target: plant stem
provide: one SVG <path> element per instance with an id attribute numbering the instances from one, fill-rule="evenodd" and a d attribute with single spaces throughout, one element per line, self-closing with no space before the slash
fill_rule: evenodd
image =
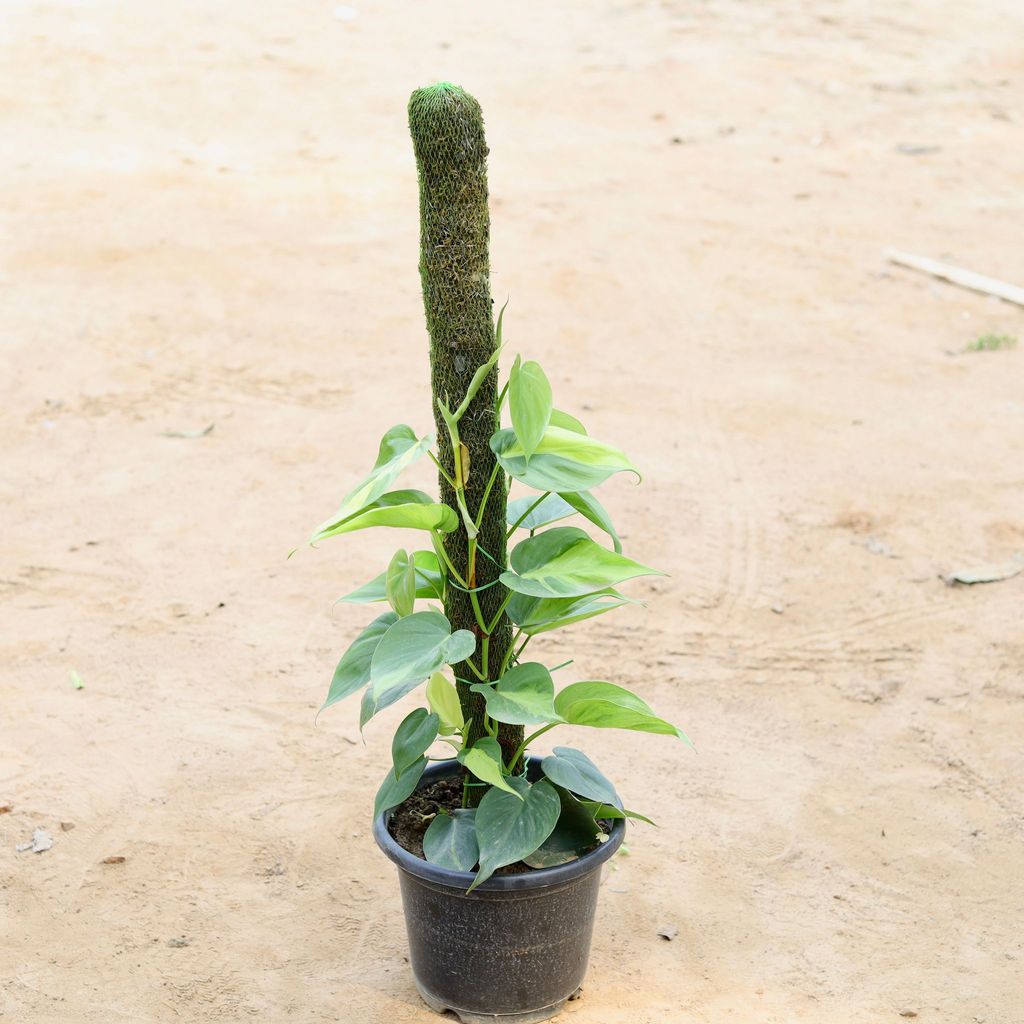
<path id="1" fill-rule="evenodd" d="M 551 492 L 544 492 L 539 498 L 528 507 L 515 523 L 509 529 L 506 534 L 506 539 L 510 538 L 519 527 L 522 522 L 527 518 L 534 509 L 538 507 Z"/>
<path id="2" fill-rule="evenodd" d="M 556 722 L 547 724 L 523 740 L 516 752 L 512 764 L 515 765 L 522 758 L 530 744 L 535 741 L 538 737 L 562 723 Z"/>

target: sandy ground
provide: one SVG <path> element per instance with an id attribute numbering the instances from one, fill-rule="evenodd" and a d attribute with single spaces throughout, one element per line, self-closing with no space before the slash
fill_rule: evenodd
<path id="1" fill-rule="evenodd" d="M 644 3 L 360 4 L 356 12 L 327 3 L 49 3 L 0 4 L 3 225 L 2 318 L 2 747 L 0 839 L 0 1016 L 30 1022 L 431 1022 L 408 973 L 396 878 L 368 834 L 372 794 L 388 760 L 388 721 L 359 741 L 353 706 L 312 721 L 338 653 L 370 616 L 330 607 L 334 597 L 370 577 L 396 545 L 381 531 L 284 558 L 368 465 L 381 431 L 396 421 L 429 426 L 425 340 L 416 269 L 416 188 L 404 107 L 411 88 L 442 77 L 464 83 L 484 104 L 491 142 L 494 294 L 513 298 L 506 321 L 511 346 L 548 365 L 561 405 L 628 449 L 648 475 L 643 488 L 617 479 L 603 491 L 635 557 L 671 570 L 671 579 L 631 588 L 651 602 L 551 639 L 542 653 L 579 674 L 631 684 L 692 734 L 700 751 L 628 734 L 577 735 L 634 806 L 658 817 L 607 875 L 585 996 L 564 1014 L 576 1024 L 671 1022 L 1019 1022 L 1024 1004 L 1023 579 L 950 589 L 939 574 L 1024 551 L 1024 350 L 963 355 L 964 346 L 984 331 L 1024 335 L 1023 311 L 884 264 L 890 244 L 1022 283 L 1024 8 L 1011 0 Z M 47 853 L 15 853 L 36 827 L 56 837 Z M 430 468 L 418 466 L 409 483 L 430 486 Z"/>

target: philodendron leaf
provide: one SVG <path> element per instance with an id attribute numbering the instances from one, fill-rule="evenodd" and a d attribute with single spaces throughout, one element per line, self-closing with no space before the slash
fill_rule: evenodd
<path id="1" fill-rule="evenodd" d="M 398 616 L 391 610 L 377 618 L 367 626 L 351 645 L 342 657 L 335 670 L 327 697 L 320 712 L 341 700 L 369 682 L 372 656 L 384 635 L 393 624 L 398 621 Z"/>
<path id="2" fill-rule="evenodd" d="M 450 814 L 443 812 L 438 813 L 425 832 L 423 839 L 424 856 L 428 862 L 455 871 L 471 871 L 479 860 L 479 848 L 476 835 L 475 822 L 476 809 L 456 809 Z"/>
<path id="3" fill-rule="evenodd" d="M 556 866 L 577 859 L 581 854 L 594 847 L 604 834 L 586 805 L 576 800 L 563 787 L 555 786 L 561 802 L 561 812 L 554 830 L 537 850 L 522 859 L 532 868 L 542 868 Z"/>
<path id="4" fill-rule="evenodd" d="M 657 827 L 655 822 L 641 814 L 610 804 L 593 801 L 580 801 L 581 805 L 589 811 L 595 819 L 606 819 L 610 820 L 625 819 L 635 819 Z"/>
<path id="5" fill-rule="evenodd" d="M 417 585 L 415 564 L 407 551 L 400 549 L 392 558 L 385 575 L 385 584 L 388 601 L 395 612 L 401 617 L 411 614 L 414 607 Z"/>
<path id="6" fill-rule="evenodd" d="M 576 509 L 557 494 L 548 494 L 537 504 L 538 496 L 532 495 L 509 501 L 507 507 L 507 525 L 532 531 L 575 514 Z"/>
<path id="7" fill-rule="evenodd" d="M 542 598 L 516 593 L 509 603 L 506 610 L 511 621 L 530 636 L 556 629 L 597 616 L 625 604 L 637 603 L 610 589 L 581 597 L 565 598 Z"/>
<path id="8" fill-rule="evenodd" d="M 587 432 L 583 424 L 575 417 L 561 410 L 553 409 L 550 418 L 550 425 L 556 427 L 566 429 L 586 436 Z"/>
<path id="9" fill-rule="evenodd" d="M 383 812 L 400 804 L 414 792 L 427 763 L 427 757 L 421 757 L 402 773 L 400 778 L 396 776 L 393 766 L 386 775 L 378 791 L 376 796 L 373 814 L 375 818 Z"/>
<path id="10" fill-rule="evenodd" d="M 459 750 L 458 761 L 479 780 L 506 791 L 518 798 L 518 792 L 509 785 L 510 780 L 503 774 L 501 749 L 497 740 L 488 735 L 477 740 L 472 747 Z"/>
<path id="11" fill-rule="evenodd" d="M 370 669 L 370 687 L 364 701 L 361 717 L 364 723 L 377 712 L 394 703 L 447 663 L 457 663 L 469 657 L 475 648 L 475 637 L 467 630 L 459 630 L 453 633 L 446 617 L 437 611 L 422 611 L 400 618 L 388 629 L 372 654 Z"/>
<path id="12" fill-rule="evenodd" d="M 570 724 L 600 728 L 618 728 L 657 734 L 674 735 L 689 743 L 689 739 L 680 729 L 657 716 L 651 708 L 639 697 L 623 687 L 605 681 L 582 681 L 570 685 L 557 694 L 554 703 L 556 709 L 566 722 Z"/>
<path id="13" fill-rule="evenodd" d="M 421 550 L 412 553 L 412 561 L 415 569 L 416 583 L 415 598 L 443 600 L 444 586 L 444 576 L 441 571 L 437 556 L 433 551 Z M 337 600 L 351 603 L 369 603 L 387 600 L 387 572 L 383 572 L 368 583 Z"/>
<path id="14" fill-rule="evenodd" d="M 620 802 L 613 786 L 586 755 L 576 749 L 567 747 L 555 747 L 552 754 L 542 760 L 542 771 L 548 779 L 583 798 L 616 805 Z"/>
<path id="15" fill-rule="evenodd" d="M 538 663 L 532 662 L 518 665 L 510 669 L 494 684 L 474 684 L 470 689 L 485 696 L 488 716 L 506 724 L 520 725 L 559 721 L 553 705 L 554 686 L 550 673 L 546 667 Z"/>
<path id="16" fill-rule="evenodd" d="M 518 355 L 510 372 L 509 387 L 509 404 L 513 429 L 527 461 L 537 448 L 548 426 L 552 410 L 552 393 L 549 381 L 538 363 L 531 361 L 522 364 Z"/>
<path id="17" fill-rule="evenodd" d="M 431 710 L 438 715 L 440 722 L 440 731 L 442 735 L 449 735 L 462 731 L 465 722 L 456 687 L 440 672 L 435 672 L 431 676 L 426 689 L 426 697 Z"/>
<path id="18" fill-rule="evenodd" d="M 539 491 L 575 492 L 596 487 L 614 473 L 624 471 L 640 474 L 627 456 L 618 449 L 572 430 L 549 425 L 536 447 L 528 456 L 514 429 L 506 428 L 495 433 L 489 443 L 498 461 L 510 476 Z"/>
<path id="19" fill-rule="evenodd" d="M 393 767 L 396 779 L 401 778 L 402 774 L 422 756 L 437 737 L 439 729 L 439 718 L 437 714 L 429 713 L 423 708 L 417 708 L 408 715 L 399 726 L 393 738 L 392 749 Z"/>
<path id="20" fill-rule="evenodd" d="M 520 542 L 511 554 L 511 571 L 502 572 L 500 579 L 509 589 L 519 593 L 545 598 L 565 598 L 597 593 L 625 580 L 643 575 L 666 575 L 607 549 L 593 541 L 583 530 L 572 527 L 557 527 Z"/>
<path id="21" fill-rule="evenodd" d="M 566 503 L 607 534 L 612 540 L 615 553 L 621 553 L 622 548 L 620 540 L 611 519 L 603 505 L 588 491 L 563 492 L 560 496 Z"/>
<path id="22" fill-rule="evenodd" d="M 386 432 L 381 441 L 376 462 L 370 474 L 343 499 L 340 507 L 333 517 L 322 524 L 314 532 L 314 539 L 323 535 L 330 535 L 333 528 L 377 500 L 404 469 L 415 462 L 427 452 L 433 443 L 433 434 L 418 439 L 410 427 L 402 424 L 393 427 Z"/>
<path id="23" fill-rule="evenodd" d="M 514 792 L 493 788 L 484 795 L 476 813 L 476 832 L 480 851 L 479 870 L 470 887 L 470 891 L 490 877 L 499 868 L 520 860 L 534 852 L 548 837 L 556 826 L 562 806 L 555 788 L 543 779 L 531 786 L 526 780 L 512 777 L 509 781 Z"/>
<path id="24" fill-rule="evenodd" d="M 434 502 L 426 493 L 416 490 L 401 490 L 386 493 L 368 505 L 342 520 L 332 522 L 320 528 L 310 539 L 311 543 L 342 534 L 377 526 L 414 529 L 450 533 L 458 527 L 458 516 L 449 506 Z"/>

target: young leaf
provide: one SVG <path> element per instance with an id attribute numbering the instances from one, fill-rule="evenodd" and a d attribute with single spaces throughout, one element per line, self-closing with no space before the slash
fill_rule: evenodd
<path id="1" fill-rule="evenodd" d="M 372 656 L 384 635 L 393 624 L 398 621 L 398 616 L 391 610 L 377 618 L 367 626 L 351 645 L 342 657 L 335 670 L 327 697 L 319 711 L 324 710 L 368 683 L 370 679 L 370 668 Z"/>
<path id="2" fill-rule="evenodd" d="M 611 519 L 603 505 L 587 490 L 577 492 L 563 492 L 560 496 L 566 503 L 607 534 L 612 540 L 615 553 L 621 553 L 622 545 Z"/>
<path id="3" fill-rule="evenodd" d="M 524 862 L 534 868 L 544 868 L 570 862 L 594 846 L 601 834 L 601 830 L 587 806 L 576 800 L 563 787 L 555 786 L 561 802 L 561 812 L 554 830 L 537 850 L 523 858 Z"/>
<path id="4" fill-rule="evenodd" d="M 517 355 L 510 374 L 509 387 L 510 413 L 514 432 L 521 446 L 524 458 L 527 463 L 540 443 L 548 426 L 552 410 L 552 394 L 550 384 L 543 370 L 538 363 L 532 361 L 523 363 Z"/>
<path id="5" fill-rule="evenodd" d="M 410 427 L 403 424 L 392 427 L 386 432 L 380 443 L 377 460 L 371 473 L 343 499 L 340 507 L 333 517 L 314 530 L 314 538 L 327 534 L 337 525 L 377 500 L 404 469 L 419 459 L 433 445 L 434 435 L 428 435 L 418 439 Z"/>
<path id="6" fill-rule="evenodd" d="M 637 603 L 610 588 L 587 596 L 568 598 L 541 598 L 515 593 L 506 609 L 509 619 L 530 636 L 557 629 L 599 615 L 628 603 Z"/>
<path id="7" fill-rule="evenodd" d="M 402 774 L 421 757 L 438 736 L 439 717 L 423 708 L 417 708 L 404 719 L 396 731 L 392 744 L 393 767 L 396 779 L 401 778 Z"/>
<path id="8" fill-rule="evenodd" d="M 620 450 L 575 431 L 549 425 L 536 448 L 529 457 L 513 429 L 506 428 L 495 433 L 490 440 L 490 445 L 499 463 L 512 477 L 537 490 L 559 493 L 586 490 L 597 486 L 617 471 L 630 471 L 639 476 L 638 470 Z"/>
<path id="9" fill-rule="evenodd" d="M 655 822 L 641 814 L 610 804 L 593 801 L 580 801 L 581 805 L 585 807 L 595 819 L 615 820 L 620 819 L 635 819 L 657 827 Z"/>
<path id="10" fill-rule="evenodd" d="M 472 747 L 460 750 L 457 756 L 460 763 L 477 778 L 490 785 L 509 792 L 518 798 L 518 794 L 509 784 L 509 779 L 503 775 L 501 749 L 497 740 L 487 735 L 477 740 Z"/>
<path id="11" fill-rule="evenodd" d="M 414 607 L 417 585 L 415 565 L 412 559 L 405 550 L 400 549 L 393 557 L 386 572 L 386 585 L 387 598 L 394 611 L 401 617 L 411 614 Z"/>
<path id="12" fill-rule="evenodd" d="M 441 571 L 437 555 L 432 551 L 421 550 L 411 553 L 416 579 L 415 598 L 443 600 L 444 586 L 444 576 Z M 356 590 L 337 600 L 350 603 L 369 603 L 387 600 L 387 572 L 383 572 L 373 579 Z"/>
<path id="13" fill-rule="evenodd" d="M 522 541 L 514 549 L 511 556 L 512 571 L 503 572 L 499 579 L 511 590 L 531 596 L 561 598 L 582 596 L 604 590 L 622 581 L 642 575 L 666 575 L 660 571 L 650 568 L 598 545 L 583 531 L 573 527 L 558 527 Z"/>
<path id="14" fill-rule="evenodd" d="M 413 764 L 398 779 L 393 766 L 385 777 L 377 793 L 373 813 L 374 819 L 383 812 L 400 804 L 414 792 L 427 763 L 427 758 L 422 757 Z"/>
<path id="15" fill-rule="evenodd" d="M 431 822 L 423 837 L 423 849 L 426 860 L 438 866 L 458 871 L 471 871 L 479 860 L 479 848 L 476 835 L 475 822 L 476 809 L 469 809 L 455 809 L 451 815 L 441 811 Z"/>
<path id="16" fill-rule="evenodd" d="M 570 685 L 557 694 L 554 703 L 556 710 L 570 724 L 600 728 L 619 728 L 656 734 L 675 735 L 689 744 L 689 740 L 681 730 L 656 715 L 642 699 L 625 688 L 603 681 L 582 681 Z"/>
<path id="17" fill-rule="evenodd" d="M 436 503 L 424 492 L 416 490 L 402 490 L 387 493 L 378 497 L 375 501 L 342 520 L 321 527 L 310 539 L 311 544 L 327 538 L 376 526 L 415 529 L 448 533 L 458 528 L 458 516 L 449 506 Z"/>
<path id="18" fill-rule="evenodd" d="M 583 424 L 575 417 L 563 411 L 557 409 L 553 409 L 550 418 L 550 425 L 581 434 L 586 435 L 587 432 Z"/>
<path id="19" fill-rule="evenodd" d="M 523 779 L 512 777 L 509 781 L 514 792 L 492 789 L 485 794 L 477 810 L 476 829 L 480 852 L 479 869 L 469 891 L 488 879 L 498 868 L 518 861 L 532 853 L 546 840 L 556 826 L 561 808 L 560 800 L 554 788 L 543 779 L 532 786 Z"/>
<path id="20" fill-rule="evenodd" d="M 555 746 L 553 754 L 543 759 L 542 770 L 545 776 L 553 782 L 584 798 L 614 805 L 619 803 L 618 797 L 613 786 L 583 753 L 573 748 Z"/>
<path id="21" fill-rule="evenodd" d="M 435 672 L 431 676 L 426 689 L 426 697 L 431 710 L 439 716 L 442 735 L 458 732 L 465 726 L 464 718 L 456 687 L 440 672 Z"/>
<path id="22" fill-rule="evenodd" d="M 506 724 L 521 725 L 557 721 L 558 717 L 553 705 L 554 687 L 550 672 L 542 664 L 531 662 L 518 665 L 508 670 L 494 686 L 487 684 L 475 684 L 470 689 L 485 696 L 488 715 L 498 721 Z"/>
<path id="23" fill-rule="evenodd" d="M 532 495 L 516 499 L 507 503 L 507 522 L 510 527 L 515 526 L 532 531 L 575 514 L 576 509 L 556 494 L 550 494 L 537 504 L 537 496 Z"/>

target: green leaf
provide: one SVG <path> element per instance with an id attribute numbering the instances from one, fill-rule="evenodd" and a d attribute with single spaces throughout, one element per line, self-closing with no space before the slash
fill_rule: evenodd
<path id="1" fill-rule="evenodd" d="M 532 596 L 560 598 L 582 596 L 604 590 L 622 581 L 642 575 L 666 575 L 607 549 L 593 541 L 583 530 L 572 527 L 558 527 L 522 541 L 514 549 L 511 556 L 512 571 L 503 572 L 499 578 L 510 590 Z"/>
<path id="2" fill-rule="evenodd" d="M 561 806 L 557 792 L 547 781 L 541 780 L 532 786 L 522 778 L 510 778 L 513 793 L 491 788 L 484 796 L 476 813 L 476 830 L 480 851 L 479 870 L 470 887 L 470 891 L 490 877 L 498 868 L 516 862 L 533 853 L 548 838 L 558 822 Z"/>
<path id="3" fill-rule="evenodd" d="M 545 776 L 553 782 L 584 798 L 614 805 L 619 802 L 615 789 L 585 754 L 573 748 L 565 747 L 555 747 L 552 754 L 542 760 L 542 770 Z"/>
<path id="4" fill-rule="evenodd" d="M 387 570 L 385 583 L 387 598 L 393 609 L 401 618 L 412 613 L 416 597 L 417 583 L 415 564 L 407 551 L 400 549 L 393 556 Z"/>
<path id="5" fill-rule="evenodd" d="M 581 805 L 589 811 L 595 819 L 615 820 L 620 819 L 635 819 L 657 827 L 655 822 L 641 814 L 610 804 L 593 801 L 580 801 Z"/>
<path id="6" fill-rule="evenodd" d="M 382 638 L 391 626 L 398 621 L 398 616 L 391 610 L 377 618 L 364 629 L 341 658 L 335 670 L 326 700 L 320 709 L 321 712 L 341 700 L 369 682 L 371 659 Z"/>
<path id="7" fill-rule="evenodd" d="M 439 717 L 423 708 L 417 708 L 408 715 L 399 726 L 393 738 L 392 749 L 393 769 L 397 779 L 424 754 L 437 737 L 439 728 Z"/>
<path id="8" fill-rule="evenodd" d="M 552 410 L 552 393 L 549 381 L 539 364 L 531 361 L 522 364 L 518 355 L 510 372 L 509 391 L 509 405 L 513 429 L 523 452 L 524 458 L 527 462 L 540 443 L 548 426 Z"/>
<path id="9" fill-rule="evenodd" d="M 416 579 L 416 598 L 443 600 L 444 586 L 444 576 L 441 571 L 437 556 L 433 551 L 419 550 L 412 553 Z M 387 600 L 387 573 L 383 572 L 373 579 L 356 590 L 338 599 L 348 603 L 369 603 Z"/>
<path id="10" fill-rule="evenodd" d="M 470 689 L 485 696 L 488 715 L 498 721 L 506 724 L 519 725 L 558 721 L 559 717 L 553 706 L 554 686 L 550 673 L 542 664 L 531 662 L 518 665 L 509 670 L 493 686 L 489 684 L 474 684 Z"/>
<path id="11" fill-rule="evenodd" d="M 333 517 L 314 530 L 314 538 L 329 534 L 334 527 L 376 501 L 404 469 L 418 460 L 433 445 L 434 435 L 427 435 L 418 439 L 410 427 L 403 424 L 392 427 L 386 432 L 380 443 L 377 460 L 371 473 L 343 499 L 340 507 Z"/>
<path id="12" fill-rule="evenodd" d="M 369 697 L 364 700 L 363 711 L 370 713 L 363 723 L 378 712 L 394 703 L 447 663 L 457 663 L 469 657 L 475 648 L 475 637 L 468 630 L 459 630 L 453 633 L 446 617 L 437 611 L 422 611 L 400 618 L 390 626 L 373 653 L 371 661 Z"/>
<path id="13" fill-rule="evenodd" d="M 435 672 L 431 676 L 426 689 L 426 697 L 431 710 L 439 716 L 442 736 L 462 731 L 465 724 L 463 713 L 456 688 L 441 672 Z"/>
<path id="14" fill-rule="evenodd" d="M 539 491 L 576 492 L 596 487 L 615 472 L 628 471 L 640 476 L 637 469 L 619 449 L 565 428 L 548 426 L 536 448 L 527 459 L 527 453 L 513 429 L 500 430 L 491 437 L 490 445 L 497 459 L 506 472 L 526 485 Z"/>
<path id="15" fill-rule="evenodd" d="M 570 724 L 600 728 L 618 728 L 657 734 L 674 735 L 689 743 L 689 739 L 680 729 L 657 716 L 651 708 L 639 697 L 623 687 L 605 681 L 582 681 L 570 685 L 557 694 L 554 703 L 556 710 Z"/>
<path id="16" fill-rule="evenodd" d="M 561 812 L 554 830 L 537 850 L 523 858 L 524 862 L 534 868 L 543 868 L 568 863 L 595 846 L 603 832 L 586 806 L 572 797 L 563 787 L 555 786 L 561 802 Z"/>
<path id="17" fill-rule="evenodd" d="M 373 814 L 375 818 L 383 812 L 400 804 L 414 792 L 427 764 L 427 757 L 421 757 L 398 778 L 393 767 L 386 775 L 376 795 Z"/>
<path id="18" fill-rule="evenodd" d="M 321 527 L 310 540 L 310 544 L 334 536 L 377 526 L 415 529 L 448 533 L 458 528 L 458 516 L 449 506 L 434 502 L 426 493 L 416 490 L 401 490 L 386 493 L 367 506 L 344 519 Z"/>
<path id="19" fill-rule="evenodd" d="M 628 603 L 639 603 L 627 598 L 611 588 L 581 597 L 565 598 L 542 598 L 515 593 L 506 609 L 509 619 L 530 636 L 564 627 L 599 615 Z"/>
<path id="20" fill-rule="evenodd" d="M 518 798 L 518 794 L 509 784 L 509 780 L 503 773 L 501 749 L 497 740 L 488 735 L 477 740 L 472 747 L 460 750 L 457 756 L 459 762 L 478 779 L 493 786 L 513 794 Z"/>
<path id="21" fill-rule="evenodd" d="M 555 494 L 548 494 L 520 522 L 520 518 L 537 502 L 538 496 L 532 495 L 516 499 L 507 504 L 507 523 L 511 527 L 518 523 L 519 528 L 532 531 L 575 514 L 576 510 L 559 496 Z"/>
<path id="22" fill-rule="evenodd" d="M 586 436 L 587 432 L 583 424 L 575 417 L 563 411 L 557 409 L 553 409 L 550 418 L 550 425 L 571 431 Z"/>
<path id="23" fill-rule="evenodd" d="M 587 490 L 577 492 L 564 492 L 560 496 L 568 505 L 610 536 L 616 553 L 621 553 L 622 545 L 611 519 L 603 505 Z"/>
<path id="24" fill-rule="evenodd" d="M 456 809 L 451 813 L 439 812 L 430 824 L 423 837 L 424 856 L 428 862 L 455 871 L 471 871 L 479 860 L 479 848 L 476 835 L 475 822 L 476 809 Z"/>

